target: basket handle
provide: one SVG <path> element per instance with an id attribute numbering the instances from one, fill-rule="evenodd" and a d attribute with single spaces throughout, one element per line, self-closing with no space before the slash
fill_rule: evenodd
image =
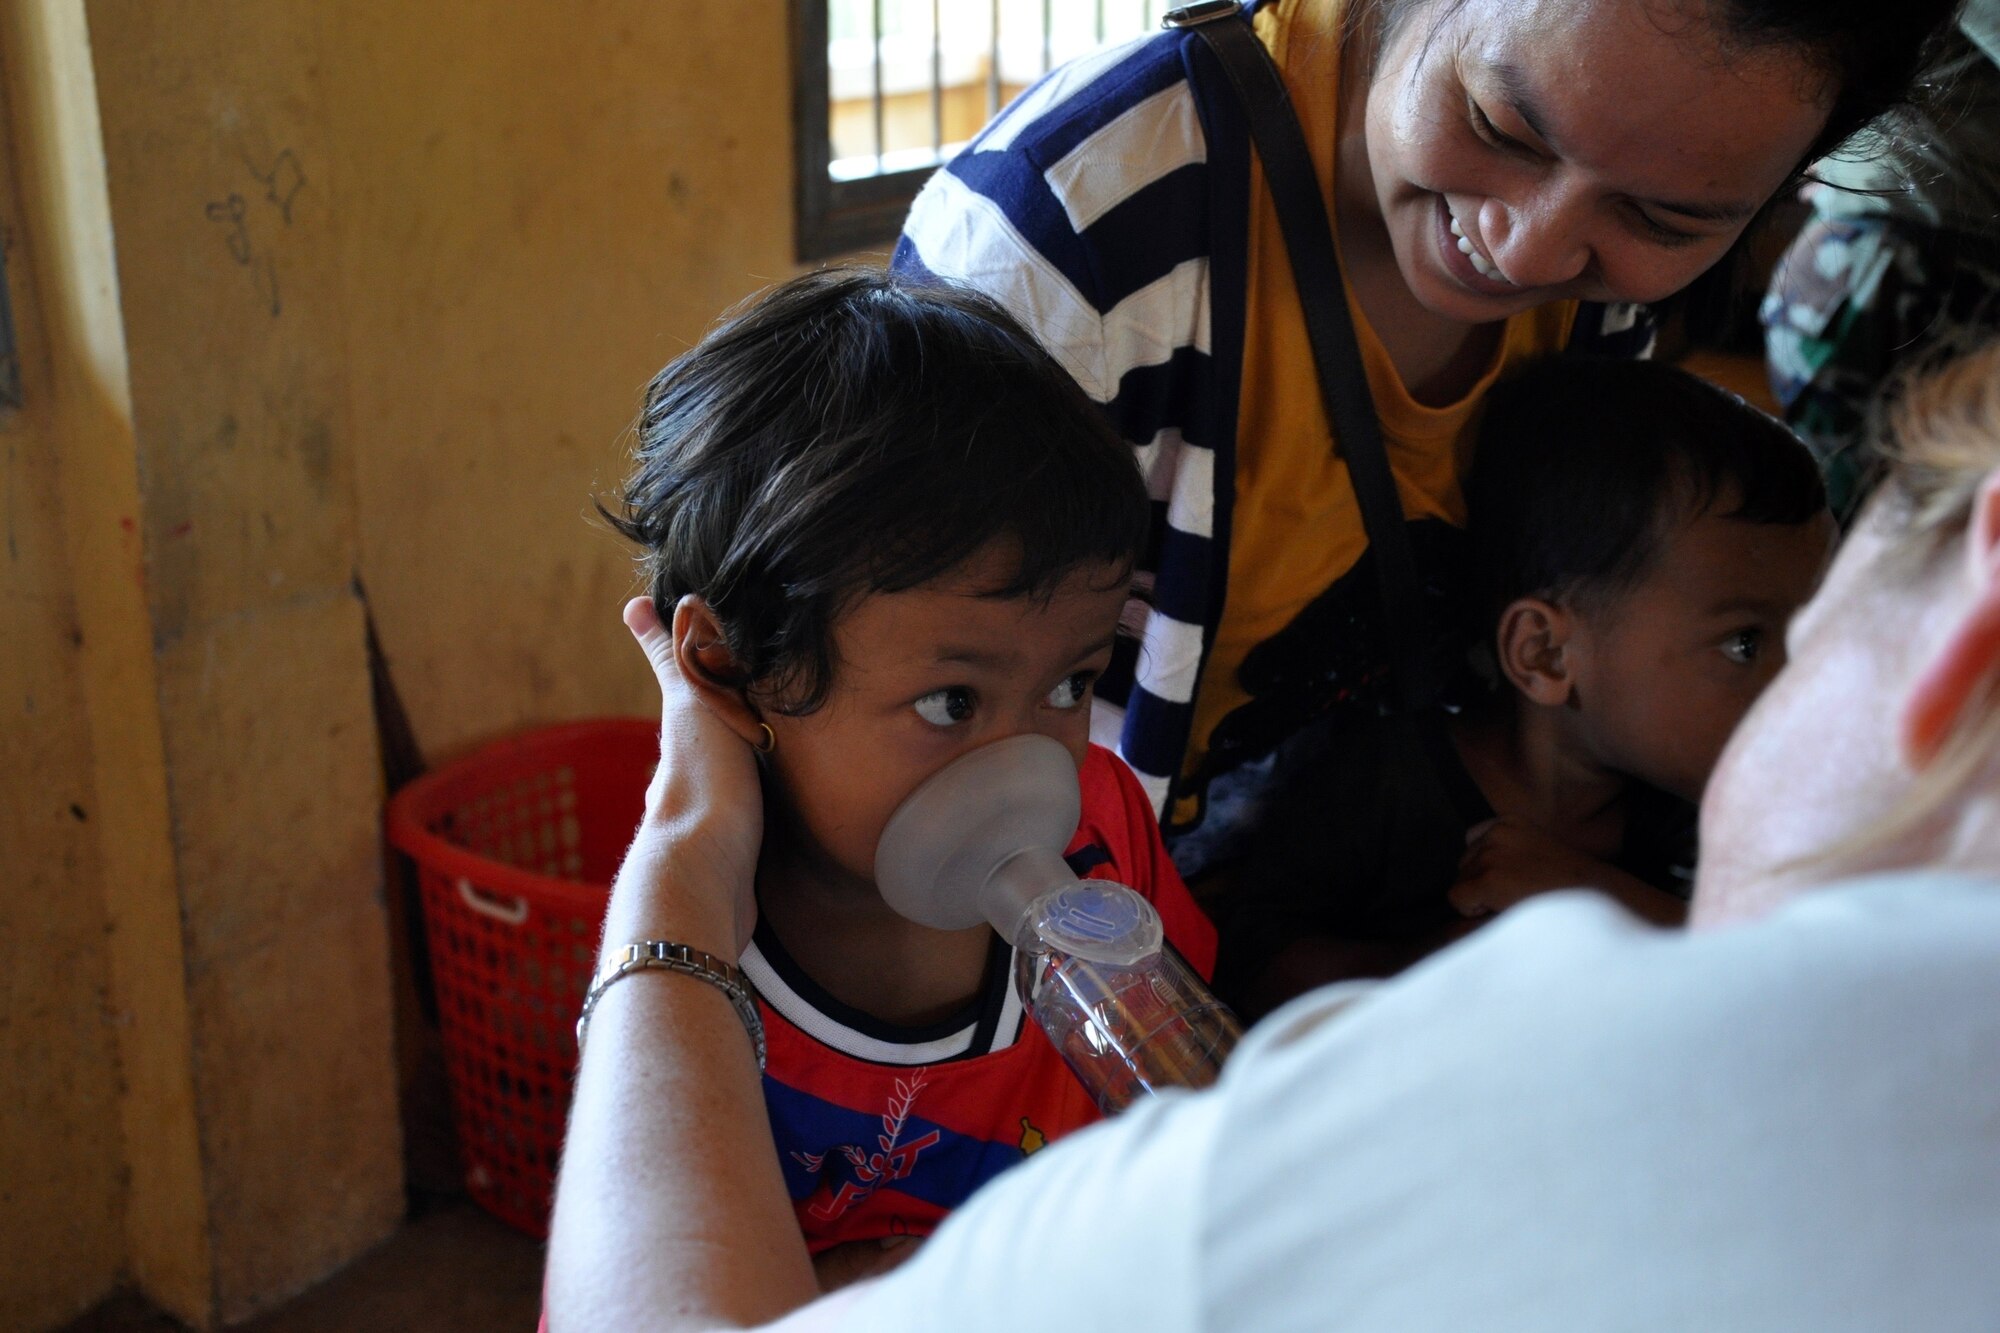
<path id="1" fill-rule="evenodd" d="M 478 913 L 510 926 L 519 926 L 525 922 L 529 914 L 529 906 L 525 898 L 517 897 L 507 898 L 492 894 L 475 886 L 469 878 L 461 877 L 456 880 L 457 892 L 465 906 Z"/>

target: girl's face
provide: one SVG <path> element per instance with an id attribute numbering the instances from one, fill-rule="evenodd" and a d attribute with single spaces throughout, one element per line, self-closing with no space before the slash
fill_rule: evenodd
<path id="1" fill-rule="evenodd" d="M 1419 0 L 1386 37 L 1366 99 L 1365 140 L 1377 206 L 1403 276 L 1419 303 L 1440 316 L 1471 323 L 1492 321 L 1558 299 L 1648 302 L 1676 292 L 1716 261 L 1799 164 L 1824 124 L 1835 89 L 1797 51 L 1780 45 L 1738 50 L 1720 42 L 1697 0 Z"/>
<path id="2" fill-rule="evenodd" d="M 1123 567 L 1089 566 L 1070 574 L 1047 599 L 981 597 L 980 592 L 1003 584 L 1012 572 L 1012 553 L 996 544 L 947 576 L 914 590 L 869 595 L 842 616 L 834 627 L 833 686 L 822 708 L 799 718 L 763 711 L 777 741 L 770 760 L 782 808 L 773 811 L 780 839 L 770 850 L 821 880 L 844 880 L 872 888 L 875 848 L 888 817 L 921 782 L 970 749 L 1014 735 L 1036 732 L 1064 743 L 1080 766 L 1087 750 L 1092 685 L 1109 663 L 1116 624 L 1129 591 Z"/>

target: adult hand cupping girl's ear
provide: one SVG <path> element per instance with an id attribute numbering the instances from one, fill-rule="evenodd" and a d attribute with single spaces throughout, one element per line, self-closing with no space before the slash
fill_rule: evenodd
<path id="1" fill-rule="evenodd" d="M 676 606 L 671 630 L 662 623 L 650 596 L 628 601 L 622 617 L 651 664 L 661 695 L 661 761 L 649 786 L 639 838 L 661 837 L 674 846 L 675 891 L 700 893 L 706 885 L 742 885 L 732 909 L 738 955 L 754 929 L 756 908 L 751 892 L 764 827 L 760 781 L 752 748 L 707 704 L 684 670 L 681 661 L 708 615 L 697 598 L 685 598 Z"/>

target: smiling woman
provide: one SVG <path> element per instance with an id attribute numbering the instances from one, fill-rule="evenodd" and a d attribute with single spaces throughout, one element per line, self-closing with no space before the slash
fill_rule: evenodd
<path id="1" fill-rule="evenodd" d="M 1369 190 L 1342 199 L 1350 252 L 1383 227 L 1414 305 L 1467 324 L 1489 322 L 1554 300 L 1656 301 L 1680 289 L 1719 258 L 1762 204 L 1804 161 L 1831 108 L 1833 89 L 1804 53 L 1784 45 L 1740 50 L 1728 35 L 1620 0 L 1542 0 L 1500 8 L 1491 0 L 1466 0 L 1429 24 L 1414 16 L 1387 31 L 1366 89 L 1364 137 Z"/>
<path id="2" fill-rule="evenodd" d="M 1809 161 L 1904 95 L 1950 0 L 1270 0 L 1249 7 L 1255 30 L 1280 70 L 1331 214 L 1367 385 L 1419 564 L 1435 586 L 1448 587 L 1466 514 L 1461 484 L 1483 395 L 1532 360 L 1572 348 L 1631 356 L 1650 340 L 1634 306 L 1677 293 L 1725 256 L 1755 216 Z M 904 272 L 955 277 L 986 290 L 1024 321 L 1107 412 L 1140 459 L 1157 502 L 1150 554 L 1155 591 L 1141 646 L 1112 664 L 1097 709 L 1176 835 L 1256 805 L 1288 742 L 1315 717 L 1346 702 L 1381 702 L 1390 671 L 1378 593 L 1344 453 L 1322 407 L 1287 249 L 1236 99 L 1202 40 L 1174 31 L 1059 70 L 1010 107 L 918 196 L 893 263 Z"/>

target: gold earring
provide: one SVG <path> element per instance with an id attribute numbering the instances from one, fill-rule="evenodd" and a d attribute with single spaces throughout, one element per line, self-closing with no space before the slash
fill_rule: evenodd
<path id="1" fill-rule="evenodd" d="M 772 728 L 766 723 L 757 723 L 762 733 L 762 743 L 752 743 L 758 753 L 768 755 L 775 750 L 776 738 Z"/>

